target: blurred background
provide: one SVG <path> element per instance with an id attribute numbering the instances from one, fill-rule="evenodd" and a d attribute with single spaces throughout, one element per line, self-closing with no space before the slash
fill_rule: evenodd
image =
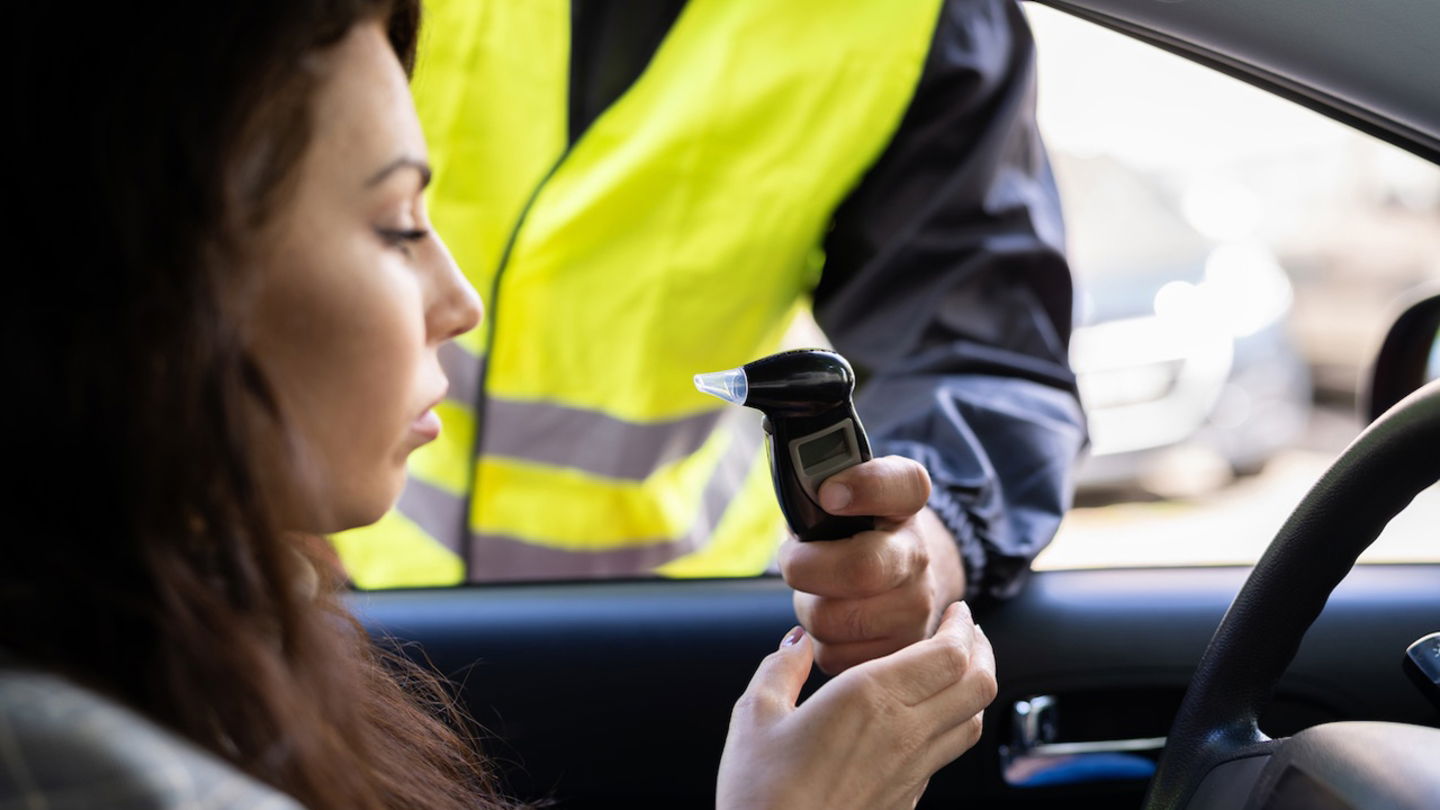
<path id="1" fill-rule="evenodd" d="M 1307 110 L 1159 50 L 1033 4 L 1025 4 L 1038 42 L 1040 120 L 1066 207 L 1071 259 L 1079 287 L 1072 356 L 1090 421 L 1092 453 L 1079 472 L 1077 505 L 1036 568 L 1253 562 L 1309 486 L 1361 428 L 1356 397 L 1401 299 L 1421 285 L 1440 282 L 1440 168 Z M 1440 561 L 1440 491 L 1432 487 L 1401 515 L 1363 559 L 1372 562 Z"/>

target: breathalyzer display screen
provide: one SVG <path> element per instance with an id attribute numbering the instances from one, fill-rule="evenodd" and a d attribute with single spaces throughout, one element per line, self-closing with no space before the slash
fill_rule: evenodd
<path id="1" fill-rule="evenodd" d="M 826 463 L 845 456 L 852 452 L 848 445 L 846 432 L 842 430 L 836 430 L 825 435 L 799 445 L 798 451 L 802 465 L 807 473 Z"/>

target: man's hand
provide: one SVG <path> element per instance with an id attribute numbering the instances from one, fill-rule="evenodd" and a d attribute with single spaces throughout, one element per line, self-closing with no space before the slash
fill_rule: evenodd
<path id="1" fill-rule="evenodd" d="M 947 605 L 963 597 L 966 575 L 952 536 L 926 504 L 931 488 L 926 468 L 913 460 L 889 455 L 843 470 L 825 481 L 819 492 L 822 507 L 834 515 L 876 515 L 876 528 L 839 541 L 801 543 L 790 537 L 782 547 L 779 558 L 781 573 L 794 590 L 795 614 L 816 643 L 815 660 L 822 670 L 833 675 L 858 664 L 893 652 L 933 634 Z"/>

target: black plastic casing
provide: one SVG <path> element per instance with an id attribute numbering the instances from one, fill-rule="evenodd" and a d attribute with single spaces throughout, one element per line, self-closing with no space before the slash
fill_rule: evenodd
<path id="1" fill-rule="evenodd" d="M 850 419 L 861 461 L 871 459 L 871 449 L 851 400 L 856 378 L 846 359 L 828 350 L 803 349 L 784 352 L 751 362 L 743 367 L 748 385 L 745 405 L 764 412 L 767 452 L 779 505 L 792 531 L 800 541 L 821 541 L 841 539 L 875 528 L 873 516 L 835 516 L 824 511 L 805 490 L 788 450 L 792 441 Z"/>

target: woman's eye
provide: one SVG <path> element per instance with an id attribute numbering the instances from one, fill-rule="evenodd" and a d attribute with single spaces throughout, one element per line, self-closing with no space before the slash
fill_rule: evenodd
<path id="1" fill-rule="evenodd" d="M 421 241 L 428 237 L 430 232 L 425 229 L 404 229 L 376 228 L 377 232 L 386 244 L 409 253 L 411 245 Z"/>

